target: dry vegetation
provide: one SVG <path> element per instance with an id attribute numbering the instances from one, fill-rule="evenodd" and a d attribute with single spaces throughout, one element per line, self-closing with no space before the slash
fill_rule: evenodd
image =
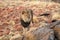
<path id="1" fill-rule="evenodd" d="M 36 39 L 32 39 L 36 37 L 34 36 L 35 34 L 33 35 L 33 33 L 28 33 L 31 32 L 33 30 L 37 29 L 39 27 L 39 28 L 48 24 L 47 23 L 51 23 L 51 21 L 56 19 L 56 20 L 60 20 L 60 4 L 59 3 L 54 3 L 54 2 L 40 2 L 40 1 L 31 1 L 30 3 L 29 1 L 24 2 L 24 1 L 19 1 L 17 2 L 17 1 L 10 1 L 9 3 L 8 1 L 0 1 L 0 40 L 22 40 L 23 36 L 22 36 L 23 34 L 22 33 L 23 33 L 23 28 L 22 25 L 20 24 L 20 14 L 22 12 L 22 10 L 24 10 L 26 8 L 33 10 L 33 12 L 34 14 L 33 14 L 33 21 L 34 23 L 31 24 L 30 26 L 31 28 L 30 28 L 30 31 L 27 32 L 26 35 L 25 35 L 27 39 L 24 40 L 28 40 L 29 39 L 29 40 L 37 40 L 37 38 Z M 48 14 L 50 14 L 49 16 L 39 16 L 45 13 L 47 13 L 48 12 Z M 44 40 L 44 39 L 49 40 L 47 39 L 49 37 L 45 34 L 46 35 L 46 38 L 42 38 L 42 40 Z M 50 29 L 44 29 L 44 30 L 46 30 L 45 32 L 48 33 L 51 31 L 47 32 L 47 30 L 50 30 Z M 60 32 L 60 30 L 59 30 L 58 35 L 60 35 L 59 32 Z M 51 33 L 47 35 L 50 35 Z M 27 37 L 30 37 L 30 38 L 27 38 Z M 47 23 L 45 23 L 46 21 Z M 40 30 L 38 30 L 39 32 Z M 28 36 L 26 36 L 28 34 Z M 55 30 L 55 28 L 54 29 Z M 43 30 L 43 29 L 42 29 Z M 37 32 L 37 31 L 36 31 Z M 44 32 L 44 31 L 43 32 Z M 31 36 L 31 37 L 30 36 Z M 59 37 L 60 37 L 60 36 Z"/>

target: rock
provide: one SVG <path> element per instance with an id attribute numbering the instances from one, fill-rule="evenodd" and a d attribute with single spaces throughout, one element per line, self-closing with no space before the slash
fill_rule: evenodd
<path id="1" fill-rule="evenodd" d="M 56 21 L 52 22 L 52 23 L 49 27 L 54 30 L 54 32 L 55 40 L 60 40 L 60 20 Z"/>
<path id="2" fill-rule="evenodd" d="M 59 40 L 60 40 L 60 25 L 56 25 L 53 29 L 54 29 L 56 39 Z"/>
<path id="3" fill-rule="evenodd" d="M 24 35 L 24 39 L 22 40 L 54 40 L 54 35 L 53 30 L 46 27 L 42 27 L 41 29 L 40 27 L 34 30 L 32 30 L 28 32 Z"/>
<path id="4" fill-rule="evenodd" d="M 60 0 L 52 0 L 52 1 L 60 3 Z"/>

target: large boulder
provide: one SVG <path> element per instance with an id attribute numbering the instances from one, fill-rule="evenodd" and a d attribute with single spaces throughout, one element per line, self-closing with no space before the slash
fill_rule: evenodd
<path id="1" fill-rule="evenodd" d="M 55 33 L 53 34 L 55 34 L 55 38 L 58 40 L 60 40 L 60 25 L 57 25 L 53 28 Z"/>
<path id="2" fill-rule="evenodd" d="M 37 29 L 29 31 L 25 34 L 23 40 L 54 40 L 54 34 L 53 30 L 46 27 L 40 27 L 42 28 L 38 27 Z"/>

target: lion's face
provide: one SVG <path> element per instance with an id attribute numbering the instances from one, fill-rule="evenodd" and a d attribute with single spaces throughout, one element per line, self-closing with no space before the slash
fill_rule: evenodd
<path id="1" fill-rule="evenodd" d="M 21 19 L 25 21 L 23 22 L 29 22 L 31 19 L 31 14 L 29 10 L 24 10 L 21 14 Z"/>

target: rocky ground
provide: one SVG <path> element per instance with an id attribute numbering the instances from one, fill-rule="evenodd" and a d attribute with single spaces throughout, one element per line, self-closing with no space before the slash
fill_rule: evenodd
<path id="1" fill-rule="evenodd" d="M 47 2 L 35 1 L 24 1 L 26 2 L 22 1 L 13 1 L 9 0 L 11 1 L 1 0 L 0 3 L 0 40 L 56 40 L 60 40 L 60 22 L 59 25 L 55 25 L 55 27 L 51 28 L 49 25 L 50 28 L 47 27 L 49 26 L 45 26 L 51 24 L 52 22 L 52 20 L 58 20 L 59 22 L 60 18 L 60 3 L 51 2 Z M 24 8 L 31 9 L 33 12 L 33 22 L 34 23 L 30 24 L 30 30 L 28 31 L 26 31 L 26 33 L 23 32 L 23 27 L 20 22 L 20 14 L 22 11 L 22 10 L 26 9 Z M 56 37 L 55 38 L 58 38 L 56 39 L 54 39 L 54 37 L 55 35 Z M 48 15 L 42 15 L 44 14 L 50 14 Z M 22 34 L 24 33 L 24 35 Z M 39 33 L 39 37 L 38 35 Z M 51 38 L 50 36 L 51 34 Z M 36 32 L 36 30 L 37 30 L 37 31 Z M 43 36 L 43 34 L 44 34 L 44 35 Z"/>

